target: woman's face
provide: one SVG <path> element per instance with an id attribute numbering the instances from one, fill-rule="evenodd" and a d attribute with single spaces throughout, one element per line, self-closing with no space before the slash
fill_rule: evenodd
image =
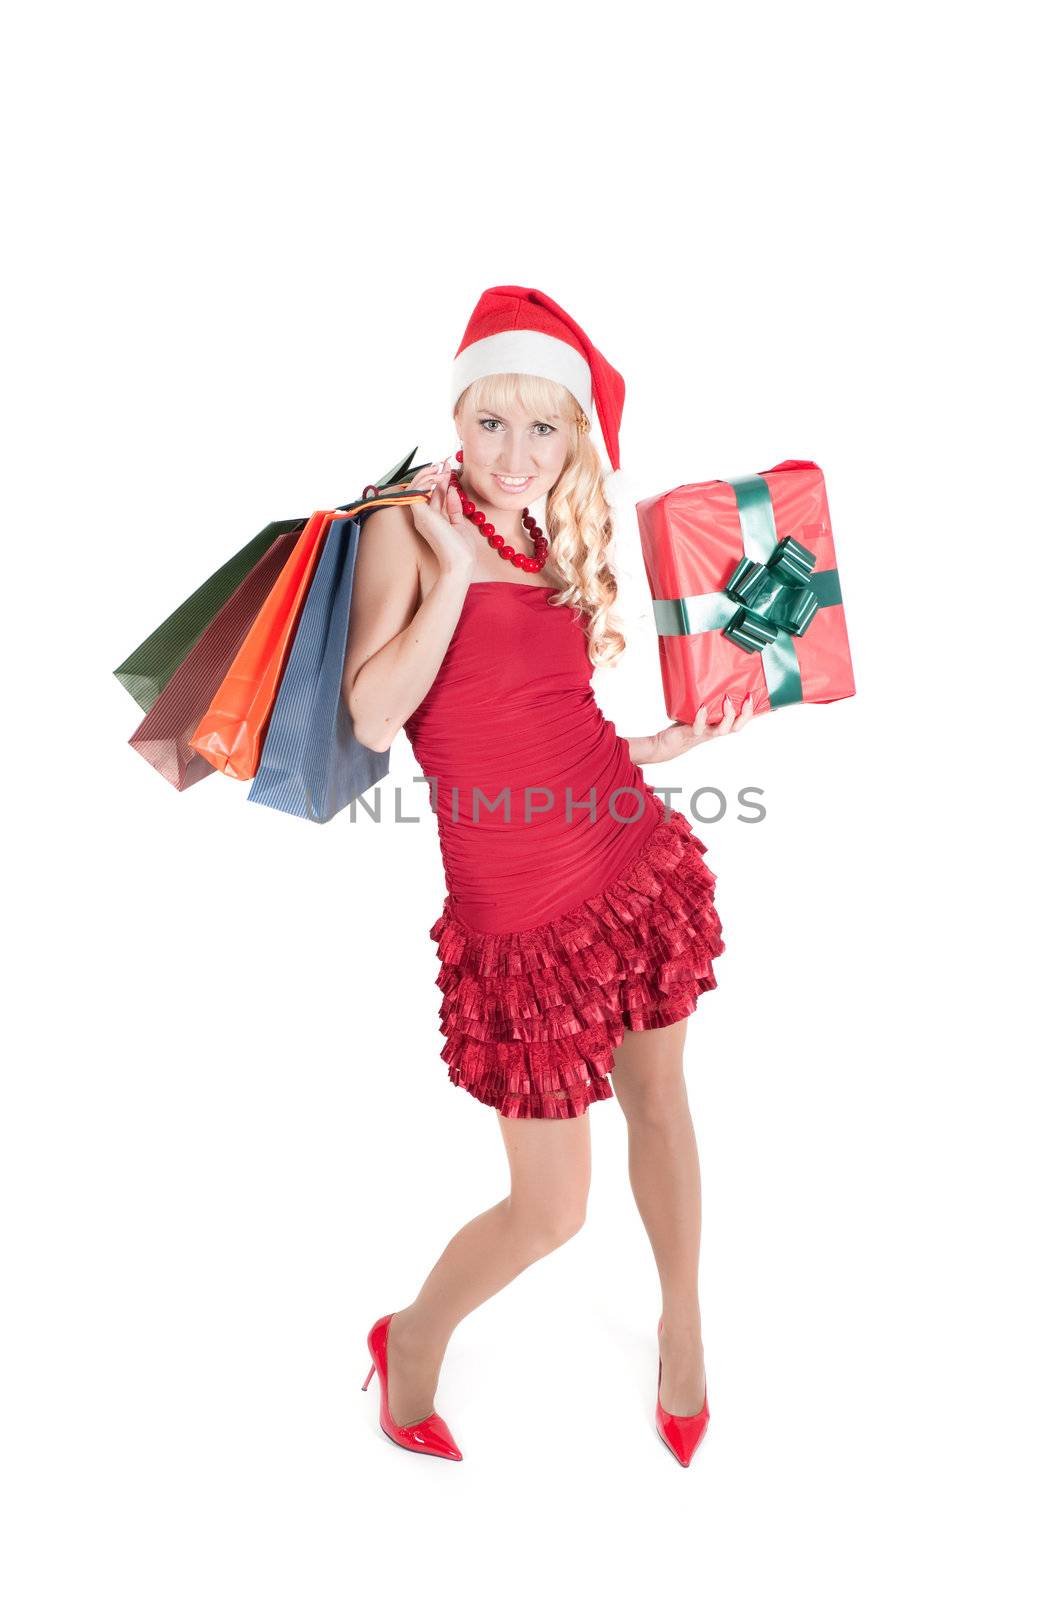
<path id="1" fill-rule="evenodd" d="M 463 453 L 461 481 L 466 493 L 482 507 L 519 514 L 521 509 L 548 492 L 563 472 L 572 426 L 558 415 L 538 416 L 519 408 L 504 412 L 469 408 L 467 401 L 456 417 Z M 511 486 L 505 479 L 519 480 Z"/>

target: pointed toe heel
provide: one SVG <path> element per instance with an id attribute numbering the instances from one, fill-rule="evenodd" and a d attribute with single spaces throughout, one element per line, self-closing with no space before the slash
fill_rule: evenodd
<path id="1" fill-rule="evenodd" d="M 655 1419 L 658 1435 L 683 1467 L 688 1467 L 695 1452 L 704 1437 L 709 1420 L 709 1409 L 707 1399 L 707 1389 L 701 1409 L 695 1414 L 673 1414 L 665 1410 L 661 1404 L 660 1395 L 662 1364 L 659 1355 Z M 663 1329 L 663 1316 L 658 1323 L 658 1340 Z"/>
<path id="2" fill-rule="evenodd" d="M 405 1425 L 396 1424 L 390 1410 L 388 1388 L 387 1337 L 393 1312 L 378 1318 L 369 1331 L 366 1341 L 373 1361 L 361 1390 L 367 1390 L 374 1372 L 378 1372 L 380 1385 L 379 1425 L 387 1437 L 404 1448 L 457 1461 L 463 1460 L 463 1456 L 444 1419 L 435 1410 L 420 1421 Z"/>

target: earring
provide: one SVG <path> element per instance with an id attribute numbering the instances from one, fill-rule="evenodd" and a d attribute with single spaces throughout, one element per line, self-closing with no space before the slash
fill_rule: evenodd
<path id="1" fill-rule="evenodd" d="M 463 462 L 463 451 L 459 448 L 456 453 L 455 458 L 459 463 Z"/>

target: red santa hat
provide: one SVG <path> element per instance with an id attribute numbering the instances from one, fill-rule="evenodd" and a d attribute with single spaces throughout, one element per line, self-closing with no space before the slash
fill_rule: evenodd
<path id="1" fill-rule="evenodd" d="M 525 373 L 550 378 L 570 390 L 589 418 L 596 414 L 613 472 L 606 478 L 615 492 L 619 471 L 619 432 L 625 393 L 624 378 L 602 355 L 571 316 L 541 290 L 517 286 L 495 286 L 484 291 L 476 305 L 454 358 L 450 401 L 454 404 L 467 385 L 477 378 L 498 373 Z"/>

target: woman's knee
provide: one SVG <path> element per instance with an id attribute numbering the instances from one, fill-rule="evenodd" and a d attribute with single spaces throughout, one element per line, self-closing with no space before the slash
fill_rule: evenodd
<path id="1" fill-rule="evenodd" d="M 687 1021 L 684 1017 L 679 1022 L 657 1029 L 626 1031 L 621 1045 L 616 1049 L 612 1077 L 615 1094 L 628 1121 L 652 1127 L 666 1127 L 689 1113 L 683 1058 Z"/>
<path id="2" fill-rule="evenodd" d="M 658 1071 L 635 1071 L 622 1076 L 614 1074 L 616 1093 L 626 1120 L 650 1128 L 666 1128 L 689 1115 L 689 1104 L 686 1085 L 682 1070 L 664 1070 Z"/>
<path id="3" fill-rule="evenodd" d="M 534 1254 L 546 1254 L 571 1239 L 585 1224 L 587 1212 L 587 1194 L 581 1189 L 568 1194 L 531 1196 L 514 1193 L 510 1194 L 510 1211 Z"/>
<path id="4" fill-rule="evenodd" d="M 510 1157 L 511 1175 L 510 1213 L 534 1252 L 541 1254 L 558 1247 L 581 1229 L 586 1219 L 591 1170 L 588 1126 L 578 1118 L 559 1125 L 541 1122 L 503 1129 Z"/>

